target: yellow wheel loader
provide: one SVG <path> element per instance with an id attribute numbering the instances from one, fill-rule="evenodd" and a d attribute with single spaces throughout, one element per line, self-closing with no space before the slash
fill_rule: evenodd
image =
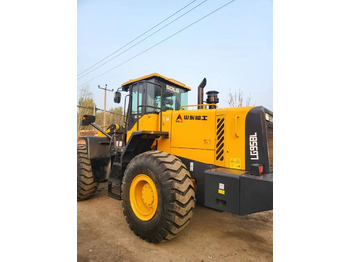
<path id="1" fill-rule="evenodd" d="M 191 88 L 173 79 L 155 73 L 127 81 L 115 93 L 114 102 L 121 103 L 121 92 L 127 92 L 124 102 L 125 118 L 123 125 L 111 125 L 106 132 L 94 123 L 96 117 L 88 115 L 83 116 L 82 125 L 91 125 L 101 132 L 104 136 L 84 136 L 79 138 L 85 142 L 78 144 L 77 163 L 77 200 L 85 200 L 94 195 L 100 182 L 108 182 L 108 195 L 123 202 L 123 212 L 132 231 L 144 240 L 155 243 L 175 237 L 189 224 L 196 204 L 239 215 L 244 215 L 273 209 L 273 113 L 262 106 L 230 108 L 219 108 L 217 104 L 219 100 L 217 91 L 208 91 L 205 103 L 203 96 L 206 79 L 201 82 L 198 88 L 198 105 L 188 105 L 188 93 Z"/>

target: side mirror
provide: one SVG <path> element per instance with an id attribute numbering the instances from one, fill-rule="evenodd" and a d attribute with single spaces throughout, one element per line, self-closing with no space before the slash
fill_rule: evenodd
<path id="1" fill-rule="evenodd" d="M 120 103 L 121 99 L 121 93 L 118 91 L 116 91 L 114 95 L 114 102 L 116 103 Z"/>
<path id="2" fill-rule="evenodd" d="M 82 118 L 81 124 L 82 126 L 86 126 L 90 125 L 90 124 L 95 122 L 95 116 L 91 115 L 84 115 Z"/>

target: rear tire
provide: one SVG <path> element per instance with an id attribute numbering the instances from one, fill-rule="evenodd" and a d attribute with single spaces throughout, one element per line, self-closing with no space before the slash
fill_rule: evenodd
<path id="1" fill-rule="evenodd" d="M 129 225 L 136 235 L 149 242 L 157 243 L 165 239 L 168 240 L 178 235 L 190 222 L 195 204 L 195 195 L 193 183 L 190 175 L 185 165 L 176 157 L 168 153 L 159 151 L 148 151 L 137 156 L 130 162 L 125 171 L 122 184 L 122 194 L 124 214 Z M 135 208 L 135 205 L 140 205 L 140 208 Z M 147 205 L 150 211 L 147 214 Z"/>
<path id="2" fill-rule="evenodd" d="M 93 175 L 91 167 L 91 163 L 87 155 L 87 150 L 86 145 L 82 144 L 78 144 L 77 147 L 77 199 L 78 201 L 87 199 L 94 195 L 97 190 L 99 183 L 94 181 Z"/>

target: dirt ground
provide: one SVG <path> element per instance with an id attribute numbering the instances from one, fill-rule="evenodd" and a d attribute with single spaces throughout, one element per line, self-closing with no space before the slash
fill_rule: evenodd
<path id="1" fill-rule="evenodd" d="M 123 214 L 121 201 L 116 200 L 107 196 L 107 183 L 100 185 L 99 190 L 93 198 L 77 203 L 77 249 L 78 261 L 165 261 L 196 261 L 200 262 L 219 261 L 273 261 L 273 211 L 263 212 L 242 217 L 228 213 L 215 211 L 204 207 L 196 206 L 191 222 L 177 238 L 157 244 L 150 244 L 136 236 L 129 228 Z"/>

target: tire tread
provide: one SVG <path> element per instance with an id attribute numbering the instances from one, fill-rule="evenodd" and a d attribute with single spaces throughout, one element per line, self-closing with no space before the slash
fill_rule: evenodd
<path id="1" fill-rule="evenodd" d="M 148 151 L 137 156 L 130 162 L 124 174 L 128 174 L 128 169 L 133 169 L 133 164 L 137 162 L 140 158 L 146 158 L 147 162 L 152 164 L 158 166 L 161 171 L 159 177 L 163 186 L 168 191 L 169 198 L 164 208 L 164 222 L 160 224 L 156 231 L 152 234 L 147 235 L 142 232 L 137 232 L 137 229 L 133 226 L 127 214 L 125 201 L 123 201 L 124 214 L 131 230 L 133 230 L 136 235 L 147 241 L 155 243 L 164 240 L 169 240 L 180 234 L 186 226 L 190 223 L 195 205 L 195 197 L 194 186 L 189 173 L 186 167 L 179 158 L 166 152 L 158 151 Z M 123 182 L 123 189 L 126 184 L 125 177 L 124 175 Z"/>
<path id="2" fill-rule="evenodd" d="M 94 181 L 91 167 L 91 163 L 89 159 L 88 158 L 87 149 L 85 144 L 78 144 L 77 147 L 77 199 L 78 201 L 87 199 L 93 196 L 96 192 L 98 188 L 99 184 L 99 183 Z"/>

